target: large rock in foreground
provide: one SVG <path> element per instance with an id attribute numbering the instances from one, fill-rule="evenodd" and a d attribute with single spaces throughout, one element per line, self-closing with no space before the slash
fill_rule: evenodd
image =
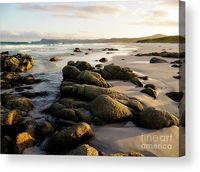
<path id="1" fill-rule="evenodd" d="M 91 111 L 94 116 L 99 118 L 106 122 L 111 122 L 109 123 L 115 122 L 122 121 L 126 119 L 130 119 L 133 115 L 130 109 L 131 108 L 129 108 L 123 104 L 113 99 L 109 96 L 105 95 L 101 95 L 96 98 L 96 99 L 91 102 L 89 106 Z"/>
<path id="2" fill-rule="evenodd" d="M 83 122 L 82 123 L 78 123 L 72 126 L 55 133 L 46 141 L 46 145 L 44 147 L 45 150 L 49 152 L 56 153 L 61 153 L 62 150 L 69 150 L 77 146 L 81 143 L 88 140 L 89 139 L 94 136 L 94 133 L 91 127 L 87 123 Z"/>
<path id="3" fill-rule="evenodd" d="M 133 123 L 140 127 L 152 129 L 160 129 L 165 127 L 169 127 L 173 125 L 179 125 L 179 119 L 174 115 L 166 111 L 156 110 L 158 109 L 152 108 L 147 108 L 147 109 L 140 113 L 138 115 L 133 121 Z"/>

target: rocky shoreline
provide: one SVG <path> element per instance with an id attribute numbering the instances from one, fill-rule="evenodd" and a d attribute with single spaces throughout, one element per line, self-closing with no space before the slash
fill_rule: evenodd
<path id="1" fill-rule="evenodd" d="M 33 152 L 36 150 L 43 154 L 76 155 L 107 156 L 144 156 L 134 150 L 131 152 L 118 152 L 111 154 L 107 154 L 98 150 L 90 144 L 89 146 L 89 141 L 95 137 L 95 133 L 92 126 L 102 126 L 106 124 L 126 121 L 130 121 L 136 126 L 149 129 L 161 129 L 167 127 L 184 125 L 183 119 L 169 112 L 151 107 L 146 106 L 142 101 L 136 98 L 130 97 L 120 92 L 112 90 L 112 85 L 107 81 L 114 80 L 120 80 L 133 83 L 137 87 L 142 87 L 141 94 L 145 94 L 156 100 L 159 93 L 156 85 L 145 83 L 148 77 L 140 76 L 134 71 L 127 67 L 123 67 L 113 64 L 94 67 L 86 61 L 69 61 L 67 65 L 62 69 L 63 80 L 60 86 L 60 98 L 43 112 L 51 117 L 39 122 L 32 118 L 29 114 L 32 109 L 35 108 L 29 98 L 40 96 L 46 96 L 48 92 L 31 92 L 27 91 L 21 95 L 19 90 L 28 90 L 33 85 L 44 81 L 33 77 L 29 74 L 23 76 L 21 72 L 29 71 L 33 66 L 33 58 L 28 55 L 20 54 L 12 56 L 7 52 L 1 52 L 1 59 L 2 66 L 1 71 L 1 88 L 5 90 L 12 88 L 19 91 L 19 95 L 12 95 L 12 93 L 3 93 L 1 96 L 1 130 L 2 136 L 1 151 L 5 154 L 25 154 Z M 166 93 L 172 100 L 180 102 L 184 93 Z M 165 63 L 168 61 L 163 61 L 154 58 L 150 63 Z M 166 57 L 166 53 L 156 54 L 149 53 L 149 55 Z M 181 55 L 170 53 L 169 57 L 174 58 Z M 101 59 L 98 61 L 106 62 L 106 59 Z M 107 51 L 117 51 L 115 48 Z M 180 64 L 177 60 L 174 64 Z M 75 52 L 80 52 L 77 48 Z"/>

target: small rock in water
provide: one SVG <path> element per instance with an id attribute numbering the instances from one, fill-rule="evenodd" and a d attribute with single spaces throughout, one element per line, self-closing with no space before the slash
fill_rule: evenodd
<path id="1" fill-rule="evenodd" d="M 143 87 L 146 88 L 151 88 L 156 91 L 157 89 L 157 87 L 153 84 L 147 84 Z"/>
<path id="2" fill-rule="evenodd" d="M 58 61 L 60 59 L 57 57 L 53 57 L 49 59 L 49 61 L 54 62 Z"/>

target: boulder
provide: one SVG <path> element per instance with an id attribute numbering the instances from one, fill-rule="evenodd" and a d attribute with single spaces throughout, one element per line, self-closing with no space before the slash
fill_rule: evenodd
<path id="1" fill-rule="evenodd" d="M 20 95 L 25 97 L 30 98 L 41 97 L 46 96 L 49 94 L 45 91 L 37 92 L 33 92 L 28 91 L 20 93 Z"/>
<path id="2" fill-rule="evenodd" d="M 97 150 L 93 147 L 87 144 L 84 144 L 66 153 L 68 155 L 73 155 L 88 156 L 99 156 L 99 154 Z"/>
<path id="3" fill-rule="evenodd" d="M 79 122 L 85 122 L 89 124 L 92 122 L 92 117 L 91 113 L 87 110 L 83 108 L 78 108 L 80 109 L 75 109 L 75 112 Z"/>
<path id="4" fill-rule="evenodd" d="M 2 67 L 2 71 L 15 72 L 23 72 L 28 70 L 32 68 L 33 64 L 33 60 L 32 57 L 26 54 L 18 54 L 10 56 L 11 55 L 7 54 L 5 55 L 1 55 L 1 61 Z"/>
<path id="5" fill-rule="evenodd" d="M 39 134 L 43 137 L 47 137 L 53 133 L 54 131 L 54 127 L 47 121 L 42 121 L 44 122 L 40 122 L 38 125 L 38 134 Z"/>
<path id="6" fill-rule="evenodd" d="M 122 99 L 124 100 L 117 99 L 119 102 L 131 108 L 137 112 L 140 112 L 144 110 L 144 108 L 142 104 L 139 100 L 135 99 L 130 99 L 126 100 Z"/>
<path id="7" fill-rule="evenodd" d="M 62 70 L 64 80 L 65 79 L 74 79 L 80 74 L 80 70 L 74 66 L 69 65 L 65 66 Z"/>
<path id="8" fill-rule="evenodd" d="M 63 105 L 67 108 L 80 108 L 85 107 L 88 103 L 77 99 L 67 98 L 63 98 L 59 100 L 59 103 Z"/>
<path id="9" fill-rule="evenodd" d="M 75 62 L 71 60 L 69 61 L 68 61 L 67 65 L 74 66 L 75 64 Z"/>
<path id="10" fill-rule="evenodd" d="M 17 153 L 22 153 L 24 150 L 25 149 L 34 145 L 35 141 L 35 140 L 28 132 L 24 132 L 19 134 L 16 136 L 16 149 Z"/>
<path id="11" fill-rule="evenodd" d="M 170 92 L 165 94 L 171 99 L 177 102 L 180 102 L 184 94 L 183 92 Z"/>
<path id="12" fill-rule="evenodd" d="M 81 52 L 80 48 L 75 48 L 73 52 Z"/>
<path id="13" fill-rule="evenodd" d="M 8 126 L 19 124 L 21 121 L 22 123 L 23 117 L 22 116 L 22 112 L 18 110 L 13 110 L 9 111 L 4 117 L 3 122 L 4 125 L 10 125 Z"/>
<path id="14" fill-rule="evenodd" d="M 84 61 L 77 61 L 75 64 L 75 65 L 78 69 L 82 71 L 85 70 L 92 70 L 93 68 L 88 62 Z"/>
<path id="15" fill-rule="evenodd" d="M 105 121 L 106 122 L 110 122 L 110 123 L 114 122 L 123 121 L 127 119 L 130 119 L 133 115 L 130 109 L 131 108 L 129 108 L 123 104 L 113 99 L 109 96 L 105 95 L 101 95 L 96 98 L 96 99 L 91 102 L 89 106 L 90 110 L 91 111 L 93 116 L 97 117 Z"/>
<path id="16" fill-rule="evenodd" d="M 133 118 L 133 123 L 138 126 L 140 127 L 152 129 L 160 129 L 165 127 L 169 127 L 173 125 L 179 125 L 179 119 L 174 115 L 166 111 L 156 110 L 158 109 L 152 108 L 147 108 L 142 112 L 138 114 L 136 118 Z"/>
<path id="17" fill-rule="evenodd" d="M 143 87 L 144 84 L 136 77 L 132 78 L 131 77 L 130 82 L 131 82 L 137 86 L 138 87 Z"/>
<path id="18" fill-rule="evenodd" d="M 22 97 L 9 96 L 11 95 L 7 96 L 4 97 L 2 103 L 5 104 L 3 105 L 9 109 L 16 109 L 27 112 L 33 109 L 33 105 L 31 101 L 28 98 Z"/>
<path id="19" fill-rule="evenodd" d="M 102 64 L 98 64 L 94 66 L 97 68 L 103 68 L 103 65 Z"/>
<path id="20" fill-rule="evenodd" d="M 154 57 L 150 59 L 150 63 L 167 63 L 167 61 L 166 60 Z"/>
<path id="21" fill-rule="evenodd" d="M 143 87 L 146 88 L 151 88 L 156 91 L 158 88 L 153 84 L 147 84 Z"/>
<path id="22" fill-rule="evenodd" d="M 101 58 L 99 61 L 103 63 L 107 62 L 109 60 L 106 58 Z"/>
<path id="23" fill-rule="evenodd" d="M 83 122 L 79 123 L 55 133 L 49 137 L 46 141 L 44 146 L 43 147 L 46 151 L 54 153 L 62 152 L 62 150 L 69 150 L 76 147 L 77 146 L 85 141 L 89 141 L 87 140 L 94 136 L 94 133 L 91 127 L 87 123 Z"/>
<path id="24" fill-rule="evenodd" d="M 2 136 L 1 134 L 1 154 L 11 154 L 12 144 L 12 140 L 10 136 Z"/>
<path id="25" fill-rule="evenodd" d="M 112 64 L 104 66 L 104 69 L 101 69 L 100 72 L 103 78 L 108 79 L 115 79 L 124 80 L 128 80 L 137 76 L 136 74 L 132 72 L 129 68 L 122 68 L 119 66 Z"/>
<path id="26" fill-rule="evenodd" d="M 157 92 L 151 88 L 146 88 L 142 90 L 141 91 L 141 92 L 146 94 L 154 98 L 155 100 L 157 97 Z"/>
<path id="27" fill-rule="evenodd" d="M 95 72 L 93 72 L 85 70 L 86 71 L 83 71 L 78 75 L 76 79 L 81 82 L 85 84 L 94 85 L 102 87 L 110 87 L 110 84 L 107 83 L 101 76 L 101 75 Z"/>
<path id="28" fill-rule="evenodd" d="M 59 61 L 59 58 L 57 57 L 53 57 L 49 59 L 49 61 L 54 62 Z"/>

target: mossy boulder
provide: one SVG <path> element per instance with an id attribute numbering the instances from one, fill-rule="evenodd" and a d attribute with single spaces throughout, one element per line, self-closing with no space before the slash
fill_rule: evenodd
<path id="1" fill-rule="evenodd" d="M 141 92 L 146 94 L 154 98 L 155 99 L 156 99 L 158 94 L 157 91 L 156 91 L 151 88 L 146 88 L 142 90 L 141 91 Z"/>
<path id="2" fill-rule="evenodd" d="M 85 83 L 83 84 L 97 85 L 95 86 L 106 87 L 110 87 L 110 84 L 107 83 L 101 76 L 101 75 L 95 72 L 93 72 L 85 70 L 86 71 L 83 71 L 78 75 L 76 79 L 79 81 Z"/>
<path id="3" fill-rule="evenodd" d="M 43 122 L 38 123 L 38 135 L 41 135 L 43 137 L 47 137 L 53 133 L 54 131 L 54 127 L 51 125 L 52 124 L 47 121 L 43 121 Z"/>
<path id="4" fill-rule="evenodd" d="M 130 82 L 131 82 L 138 87 L 143 87 L 144 84 L 136 77 L 132 78 L 131 77 Z"/>
<path id="5" fill-rule="evenodd" d="M 169 127 L 173 125 L 179 126 L 179 119 L 174 115 L 166 111 L 159 110 L 154 108 L 147 108 L 142 112 L 138 114 L 137 113 L 137 117 L 133 119 L 133 123 L 140 127 L 152 129 L 160 129 L 165 127 Z"/>
<path id="6" fill-rule="evenodd" d="M 69 65 L 65 66 L 62 70 L 64 80 L 65 79 L 74 79 L 80 74 L 80 70 L 74 66 Z"/>
<path id="7" fill-rule="evenodd" d="M 134 116 L 133 115 L 130 108 L 129 108 L 123 104 L 119 102 L 118 101 L 113 99 L 109 96 L 105 95 L 101 95 L 96 98 L 96 99 L 91 102 L 89 106 L 90 106 L 90 111 L 91 111 L 93 116 L 97 117 L 105 121 L 106 122 L 111 123 L 121 121 L 123 121 L 127 119 L 129 119 Z"/>
<path id="8" fill-rule="evenodd" d="M 94 136 L 94 133 L 91 127 L 87 123 L 83 122 L 82 123 L 78 123 L 72 126 L 57 132 L 50 136 L 46 141 L 44 147 L 43 147 L 46 151 L 54 153 L 62 152 L 62 150 L 70 150 L 73 148 L 74 148 L 85 141 L 87 141 Z"/>
<path id="9" fill-rule="evenodd" d="M 104 66 L 104 69 L 101 69 L 100 72 L 101 73 L 103 78 L 108 79 L 115 79 L 124 80 L 128 80 L 137 76 L 138 75 L 134 73 L 128 68 L 121 68 L 120 66 L 112 64 Z"/>

